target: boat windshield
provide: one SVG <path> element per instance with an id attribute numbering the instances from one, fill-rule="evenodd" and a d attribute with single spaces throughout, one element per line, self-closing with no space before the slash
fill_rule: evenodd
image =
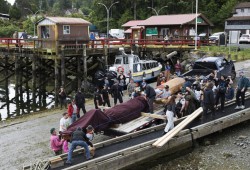
<path id="1" fill-rule="evenodd" d="M 124 64 L 128 64 L 128 57 L 123 57 Z"/>
<path id="2" fill-rule="evenodd" d="M 121 61 L 122 63 L 122 59 L 120 58 L 116 58 L 115 60 L 115 64 L 122 64 Z"/>

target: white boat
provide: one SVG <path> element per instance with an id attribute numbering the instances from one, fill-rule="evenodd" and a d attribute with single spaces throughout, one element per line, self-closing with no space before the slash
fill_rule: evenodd
<path id="1" fill-rule="evenodd" d="M 147 80 L 152 79 L 156 77 L 160 74 L 162 67 L 162 66 L 158 61 L 154 60 L 140 60 L 138 56 L 139 55 L 130 54 L 126 54 L 124 51 L 124 49 L 119 49 L 121 53 L 121 54 L 115 56 L 115 62 L 113 66 L 109 67 L 109 71 L 116 71 L 120 75 L 122 70 L 127 78 L 130 70 L 132 74 L 132 78 L 133 78 L 135 82 L 139 82 L 143 80 L 143 79 Z"/>

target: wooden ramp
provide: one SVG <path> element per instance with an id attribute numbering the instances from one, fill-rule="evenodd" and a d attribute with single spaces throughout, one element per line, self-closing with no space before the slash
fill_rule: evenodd
<path id="1" fill-rule="evenodd" d="M 156 147 L 161 147 L 166 144 L 169 140 L 182 130 L 197 117 L 202 113 L 203 109 L 201 107 L 196 110 L 190 115 L 175 127 L 163 136 L 160 138 L 154 143 L 152 145 Z"/>
<path id="2" fill-rule="evenodd" d="M 155 121 L 155 118 L 147 116 L 145 115 L 149 115 L 147 113 L 143 113 L 141 114 L 143 115 L 138 118 L 124 124 L 119 125 L 119 127 L 115 128 L 110 128 L 111 130 L 126 134 L 129 133 L 136 131 L 143 128 L 151 123 L 153 122 L 151 121 Z M 165 109 L 161 109 L 157 111 L 153 114 L 151 114 L 156 116 L 154 117 L 158 117 L 160 118 L 163 113 L 163 110 Z"/>

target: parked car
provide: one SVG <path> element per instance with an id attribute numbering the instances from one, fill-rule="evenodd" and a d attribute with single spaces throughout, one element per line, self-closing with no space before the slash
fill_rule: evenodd
<path id="1" fill-rule="evenodd" d="M 243 34 L 239 39 L 239 44 L 241 44 L 246 43 L 246 44 L 250 43 L 250 34 Z"/>
<path id="2" fill-rule="evenodd" d="M 211 72 L 212 71 L 216 70 L 218 78 L 220 78 L 221 75 L 225 75 L 226 77 L 231 76 L 232 79 L 234 80 L 236 76 L 235 66 L 234 65 L 233 61 L 229 61 L 223 57 L 204 57 L 195 61 L 195 62 L 193 65 L 192 69 L 182 75 L 184 77 L 190 77 L 190 80 L 195 80 L 195 76 L 197 75 L 208 78 L 208 76 Z"/>
<path id="3" fill-rule="evenodd" d="M 208 36 L 207 33 L 201 33 L 198 35 L 199 39 L 199 40 L 203 40 L 207 39 Z"/>
<path id="4" fill-rule="evenodd" d="M 215 33 L 210 36 L 209 35 L 209 40 L 213 42 L 214 42 L 218 41 L 221 35 L 225 35 L 225 32 L 218 32 L 216 33 Z"/>

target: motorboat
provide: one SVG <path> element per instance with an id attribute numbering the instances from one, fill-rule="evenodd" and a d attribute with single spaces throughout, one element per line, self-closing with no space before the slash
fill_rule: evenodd
<path id="1" fill-rule="evenodd" d="M 143 80 L 149 80 L 155 78 L 160 74 L 162 67 L 162 66 L 158 61 L 154 60 L 140 60 L 139 56 L 132 53 L 130 54 L 126 54 L 123 48 L 119 48 L 120 54 L 116 55 L 115 57 L 115 61 L 113 65 L 114 66 L 109 67 L 109 71 L 116 71 L 118 75 L 123 73 L 127 78 L 127 81 L 130 74 L 134 81 L 135 82 L 139 82 Z"/>

